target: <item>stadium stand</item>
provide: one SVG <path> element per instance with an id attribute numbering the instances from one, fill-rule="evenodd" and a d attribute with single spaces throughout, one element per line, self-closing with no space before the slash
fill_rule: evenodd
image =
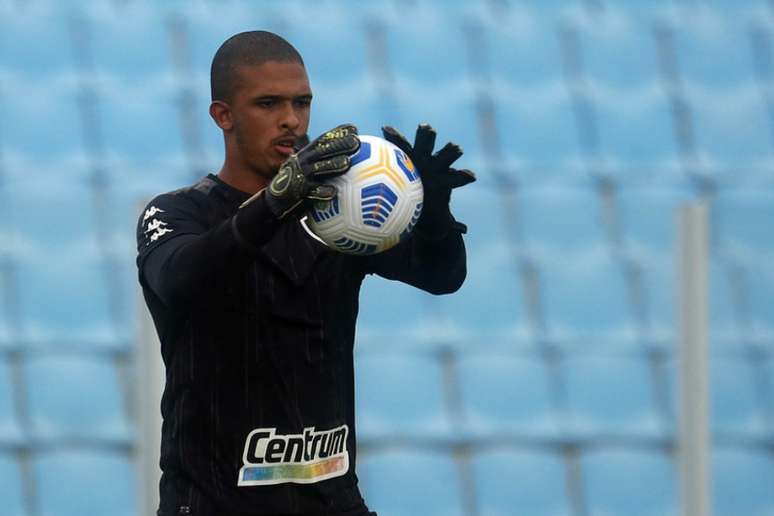
<path id="1" fill-rule="evenodd" d="M 367 502 L 382 516 L 655 515 L 679 513 L 675 460 L 677 326 L 675 209 L 688 200 L 704 199 L 711 206 L 710 336 L 713 508 L 716 515 L 774 515 L 774 310 L 774 187 L 772 110 L 774 11 L 767 0 L 551 1 L 376 0 L 343 14 L 344 0 L 254 2 L 125 0 L 115 1 L 0 0 L 0 343 L 0 512 L 9 516 L 139 515 L 135 461 L 140 444 L 132 390 L 143 374 L 133 370 L 139 305 L 134 264 L 134 231 L 141 204 L 152 195 L 185 185 L 220 166 L 222 137 L 208 114 L 210 61 L 219 44 L 233 33 L 260 28 L 277 31 L 298 46 L 306 61 L 315 95 L 311 130 L 314 134 L 345 121 L 355 121 L 363 134 L 378 134 L 382 124 L 393 124 L 410 137 L 417 121 L 435 124 L 441 141 L 456 140 L 467 152 L 458 165 L 476 170 L 480 181 L 454 194 L 453 213 L 468 226 L 468 280 L 458 293 L 438 298 L 377 277 L 364 280 L 356 347 L 359 473 Z"/>

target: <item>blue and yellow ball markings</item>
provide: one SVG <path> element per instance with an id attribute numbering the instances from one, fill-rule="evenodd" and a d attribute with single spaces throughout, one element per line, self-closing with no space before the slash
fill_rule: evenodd
<path id="1" fill-rule="evenodd" d="M 413 163 L 409 157 L 402 151 L 398 149 L 394 149 L 398 164 L 401 169 L 409 180 L 411 183 L 419 179 L 418 173 L 417 173 Z"/>

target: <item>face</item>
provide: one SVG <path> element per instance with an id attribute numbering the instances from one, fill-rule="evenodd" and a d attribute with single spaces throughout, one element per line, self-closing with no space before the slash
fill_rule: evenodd
<path id="1" fill-rule="evenodd" d="M 309 122 L 312 94 L 305 68 L 300 63 L 269 61 L 257 66 L 242 66 L 237 69 L 238 77 L 224 124 L 217 121 L 226 134 L 226 138 L 232 140 L 231 145 L 227 144 L 227 152 L 231 152 L 250 171 L 266 179 L 273 177 L 281 165 L 293 151 L 292 144 L 296 137 L 306 134 Z"/>

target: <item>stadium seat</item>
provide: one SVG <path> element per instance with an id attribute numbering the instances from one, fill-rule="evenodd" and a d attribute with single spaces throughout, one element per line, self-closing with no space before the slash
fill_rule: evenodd
<path id="1" fill-rule="evenodd" d="M 3 509 L 4 516 L 28 516 L 24 499 L 23 482 L 19 464 L 15 458 L 9 454 L 2 453 L 0 456 L 0 499 L 2 499 Z"/>
<path id="2" fill-rule="evenodd" d="M 389 280 L 374 275 L 365 277 L 361 288 L 359 312 L 357 326 L 358 342 L 366 346 L 370 346 L 387 341 L 390 348 L 397 344 L 406 343 L 406 339 L 419 336 L 427 320 L 426 299 L 418 289 L 403 283 Z"/>
<path id="3" fill-rule="evenodd" d="M 405 16 L 399 16 L 387 25 L 387 58 L 391 72 L 399 83 L 420 84 L 432 85 L 436 87 L 443 85 L 442 91 L 458 82 L 465 80 L 470 72 L 469 63 L 465 60 L 469 52 L 461 20 L 453 18 L 440 9 L 428 8 L 420 5 L 411 10 L 411 22 L 407 24 Z"/>
<path id="4" fill-rule="evenodd" d="M 601 448 L 582 452 L 580 462 L 583 488 L 588 514 L 596 516 L 617 514 L 631 516 L 677 516 L 679 508 L 677 497 L 676 475 L 672 461 L 667 454 L 659 450 L 646 450 L 619 448 Z"/>
<path id="5" fill-rule="evenodd" d="M 554 343 L 577 349 L 601 348 L 624 349 L 635 345 L 636 329 L 634 315 L 629 296 L 627 281 L 621 263 L 606 257 L 593 256 L 589 258 L 547 261 L 539 263 L 540 297 L 545 337 Z"/>
<path id="6" fill-rule="evenodd" d="M 670 103 L 668 99 L 659 87 L 651 86 L 641 90 L 614 92 L 607 92 L 603 97 L 599 91 L 595 103 L 595 112 L 601 151 L 614 167 L 620 167 L 622 181 L 637 184 L 651 184 L 662 181 L 663 176 L 670 173 L 678 158 L 678 143 L 676 139 Z"/>
<path id="7" fill-rule="evenodd" d="M 29 415 L 32 426 L 32 437 L 43 444 L 75 443 L 102 443 L 124 445 L 130 443 L 131 433 L 126 416 L 126 404 L 114 364 L 111 360 L 89 355 L 64 355 L 54 352 L 28 358 L 24 366 Z"/>
<path id="8" fill-rule="evenodd" d="M 174 56 L 185 61 L 190 50 L 186 48 L 173 48 L 173 45 L 184 45 L 194 39 L 189 33 L 188 39 L 172 37 L 171 25 L 157 4 L 145 2 L 133 2 L 120 5 L 116 5 L 114 9 L 97 8 L 90 11 L 81 21 L 86 25 L 83 29 L 93 55 L 94 70 L 99 76 L 109 79 L 110 84 L 124 88 L 142 86 L 163 76 L 173 76 L 175 72 Z"/>
<path id="9" fill-rule="evenodd" d="M 672 22 L 675 36 L 674 43 L 677 54 L 680 71 L 689 84 L 698 84 L 714 87 L 727 88 L 752 84 L 756 81 L 754 56 L 751 35 L 746 24 L 738 23 L 739 19 L 722 9 L 695 9 L 690 12 L 690 23 L 686 23 L 686 18 L 674 18 Z"/>
<path id="10" fill-rule="evenodd" d="M 457 466 L 451 453 L 424 449 L 400 448 L 360 455 L 358 463 L 358 474 L 363 495 L 370 508 L 382 516 L 460 516 L 464 514 L 461 484 Z"/>
<path id="11" fill-rule="evenodd" d="M 651 344 L 671 349 L 675 339 L 679 333 L 677 308 L 679 305 L 677 301 L 677 288 L 676 267 L 672 254 L 658 259 L 645 259 L 638 262 L 639 285 L 645 325 L 645 337 Z"/>
<path id="12" fill-rule="evenodd" d="M 73 41 L 73 28 L 68 22 L 67 18 L 51 15 L 38 5 L 27 9 L 16 9 L 0 18 L 0 45 L 3 49 L 3 68 L 15 75 L 26 84 L 31 82 L 44 84 L 56 77 L 73 71 L 72 51 Z M 32 97 L 28 100 L 39 101 L 41 97 Z M 47 107 L 56 107 L 54 103 L 45 103 Z M 41 108 L 45 107 L 38 102 Z"/>
<path id="13" fill-rule="evenodd" d="M 34 169 L 27 181 L 10 184 L 8 190 L 10 225 L 13 235 L 14 255 L 21 260 L 38 257 L 49 257 L 53 254 L 61 259 L 66 256 L 70 258 L 80 258 L 96 255 L 98 248 L 98 215 L 96 211 L 94 190 L 82 183 L 61 183 L 49 177 L 35 175 Z"/>
<path id="14" fill-rule="evenodd" d="M 474 454 L 471 461 L 471 468 L 478 512 L 482 516 L 511 516 L 516 509 L 519 514 L 528 514 L 532 516 L 568 516 L 573 514 L 566 486 L 567 473 L 561 456 L 557 453 L 535 449 L 505 448 L 491 448 Z"/>
<path id="15" fill-rule="evenodd" d="M 2 92 L 2 104 L 4 115 L 4 122 L 0 128 L 0 145 L 11 155 L 18 155 L 35 165 L 49 165 L 56 173 L 61 175 L 61 162 L 85 150 L 82 134 L 83 120 L 77 104 L 79 92 L 74 77 L 70 75 L 43 79 L 39 82 L 21 77 L 13 77 L 3 83 L 8 90 Z M 57 51 L 64 55 L 68 52 L 60 47 Z M 33 170 L 24 170 L 27 176 L 34 174 Z M 39 175 L 44 171 L 36 171 Z"/>
<path id="16" fill-rule="evenodd" d="M 771 228 L 774 223 L 774 195 L 759 189 L 751 190 L 727 189 L 720 191 L 711 206 L 710 219 L 713 230 L 713 250 L 723 256 L 729 256 L 747 264 L 764 263 L 774 255 L 774 236 L 771 232 Z"/>
<path id="17" fill-rule="evenodd" d="M 600 13 L 573 18 L 574 24 L 580 45 L 580 59 L 586 79 L 592 83 L 606 89 L 613 89 L 617 91 L 638 91 L 657 82 L 659 78 L 658 50 L 656 44 L 655 34 L 650 25 L 621 9 L 627 9 L 623 4 L 616 2 Z"/>
<path id="18" fill-rule="evenodd" d="M 749 321 L 748 336 L 757 341 L 774 340 L 774 309 L 772 305 L 772 292 L 774 292 L 774 269 L 770 265 L 761 267 L 750 267 L 747 272 L 747 278 L 745 282 L 747 290 L 746 295 L 747 308 L 749 312 L 747 316 Z"/>
<path id="19" fill-rule="evenodd" d="M 567 398 L 567 416 L 563 425 L 570 438 L 595 440 L 614 439 L 664 439 L 670 434 L 664 415 L 660 413 L 656 400 L 656 387 L 653 373 L 647 360 L 640 356 L 579 356 L 572 354 L 562 362 Z"/>
<path id="20" fill-rule="evenodd" d="M 715 343 L 721 345 L 730 343 L 744 337 L 741 315 L 742 309 L 738 292 L 738 287 L 735 283 L 732 271 L 719 260 L 711 259 L 709 264 L 708 275 L 708 315 L 710 334 Z"/>
<path id="21" fill-rule="evenodd" d="M 460 353 L 457 368 L 458 386 L 462 402 L 462 416 L 466 433 L 480 440 L 503 438 L 551 439 L 560 436 L 552 402 L 552 379 L 544 360 L 535 356 L 521 356 L 498 353 L 471 353 Z"/>
<path id="22" fill-rule="evenodd" d="M 38 516 L 102 516 L 108 514 L 118 516 L 136 516 L 137 512 L 136 480 L 132 463 L 125 454 L 111 451 L 99 451 L 67 449 L 40 453 L 33 459 L 32 469 L 36 490 L 36 504 Z"/>
<path id="23" fill-rule="evenodd" d="M 488 62 L 493 77 L 498 81 L 512 85 L 515 89 L 525 93 L 536 92 L 543 88 L 555 86 L 563 80 L 563 75 L 560 34 L 554 19 L 531 10 L 513 7 L 505 14 L 499 13 L 495 23 L 487 26 L 487 31 L 483 35 L 489 57 Z M 534 1 L 533 5 L 542 7 L 550 2 Z M 530 126 L 525 126 L 521 122 L 522 133 L 528 131 Z M 561 125 L 557 123 L 557 128 L 561 129 Z"/>
<path id="24" fill-rule="evenodd" d="M 512 88 L 498 95 L 496 104 L 497 114 L 497 126 L 508 162 L 524 170 L 528 177 L 535 177 L 535 181 L 547 173 L 554 177 L 560 171 L 565 172 L 568 166 L 576 165 L 582 156 L 577 129 L 577 122 L 574 116 L 572 102 L 564 85 L 560 83 L 545 84 L 537 91 L 522 91 Z"/>
<path id="25" fill-rule="evenodd" d="M 91 258 L 53 263 L 41 260 L 25 261 L 18 266 L 19 283 L 24 286 L 20 293 L 19 305 L 22 319 L 22 339 L 31 346 L 81 348 L 90 350 L 116 351 L 126 346 L 128 337 L 126 322 L 117 311 L 117 297 L 121 293 L 110 291 L 114 273 L 105 260 Z"/>
<path id="26" fill-rule="evenodd" d="M 713 433 L 716 437 L 752 439 L 768 436 L 767 409 L 763 403 L 762 394 L 760 387 L 763 371 L 760 364 L 745 358 L 713 355 L 710 361 L 711 424 Z"/>
<path id="27" fill-rule="evenodd" d="M 6 359 L 0 359 L 0 446 L 12 446 L 23 444 L 24 440 L 24 434 L 18 420 L 15 402 L 17 398 L 17 393 L 12 376 L 11 364 Z"/>
<path id="28" fill-rule="evenodd" d="M 586 252 L 603 248 L 607 245 L 602 206 L 602 198 L 591 188 L 552 187 L 524 188 L 518 198 L 518 224 L 523 236 L 523 244 L 528 252 L 537 258 L 557 256 L 565 256 L 570 253 L 582 254 Z"/>
<path id="29" fill-rule="evenodd" d="M 645 258 L 654 258 L 667 259 L 674 255 L 677 245 L 678 211 L 681 203 L 688 200 L 687 196 L 682 194 L 679 190 L 667 188 L 654 189 L 632 188 L 623 188 L 618 190 L 617 200 L 617 206 L 620 216 L 620 224 L 624 246 L 630 254 L 640 259 Z"/>
<path id="30" fill-rule="evenodd" d="M 718 169 L 714 174 L 714 180 L 723 186 L 739 184 L 744 180 L 751 181 L 761 174 L 760 167 L 769 167 L 774 157 L 774 145 L 771 138 L 772 124 L 768 114 L 768 108 L 758 88 L 754 85 L 750 85 L 744 90 L 698 90 L 690 97 L 697 149 L 702 156 L 706 157 L 710 165 Z"/>
<path id="31" fill-rule="evenodd" d="M 431 356 L 392 353 L 365 352 L 356 354 L 355 363 L 357 402 L 356 408 L 358 436 L 365 441 L 398 439 L 411 442 L 443 441 L 452 437 L 452 427 L 446 408 L 444 376 L 442 362 Z"/>
<path id="32" fill-rule="evenodd" d="M 720 516 L 740 514 L 759 515 L 767 515 L 774 514 L 774 492 L 771 488 L 771 480 L 774 476 L 774 458 L 767 448 L 715 447 L 712 454 L 713 514 Z"/>

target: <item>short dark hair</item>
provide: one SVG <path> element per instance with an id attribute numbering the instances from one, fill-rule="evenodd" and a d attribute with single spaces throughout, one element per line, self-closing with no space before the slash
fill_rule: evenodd
<path id="1" fill-rule="evenodd" d="M 236 71 L 239 66 L 246 65 L 260 65 L 268 61 L 295 62 L 304 65 L 301 55 L 288 41 L 274 33 L 266 31 L 250 31 L 237 34 L 226 40 L 217 51 L 213 59 L 211 67 L 211 100 L 230 101 L 233 93 L 236 80 Z"/>

